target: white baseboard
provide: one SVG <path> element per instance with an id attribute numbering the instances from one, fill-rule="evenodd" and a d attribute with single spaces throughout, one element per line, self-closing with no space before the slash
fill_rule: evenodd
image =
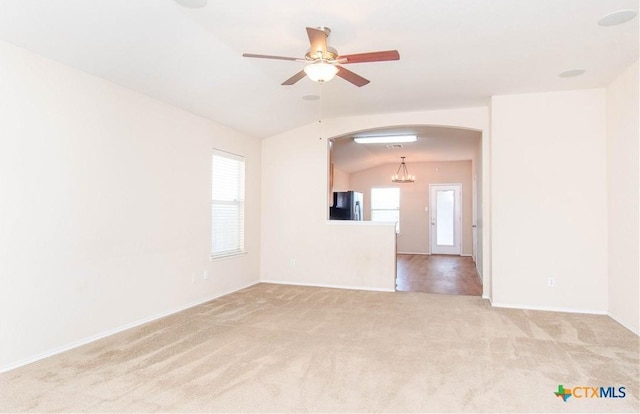
<path id="1" fill-rule="evenodd" d="M 419 255 L 432 255 L 432 253 L 428 252 L 402 252 L 398 251 L 397 254 Z M 461 254 L 458 256 L 463 257 L 472 257 L 472 254 Z M 453 256 L 457 256 L 454 254 L 450 255 Z"/>
<path id="2" fill-rule="evenodd" d="M 543 306 L 536 306 L 520 305 L 497 303 L 493 303 L 489 297 L 485 298 L 483 295 L 483 298 L 488 299 L 492 307 L 528 310 L 535 310 L 555 312 L 573 313 L 582 314 L 605 315 L 609 317 L 622 326 L 638 336 L 640 336 L 640 331 L 629 325 L 614 315 L 607 311 L 595 310 L 588 310 L 567 308 L 563 308 Z"/>
<path id="3" fill-rule="evenodd" d="M 500 303 L 492 302 L 491 305 L 497 308 L 505 308 L 527 310 L 545 311 L 554 312 L 574 313 L 585 314 L 604 315 L 608 315 L 606 311 L 598 310 L 578 309 L 566 308 L 547 306 L 525 305 L 521 305 Z"/>
<path id="4" fill-rule="evenodd" d="M 4 366 L 0 367 L 0 374 L 20 367 L 61 353 L 90 343 L 115 334 L 153 321 L 199 305 L 201 304 L 260 283 L 259 281 L 255 281 L 235 289 L 216 294 L 202 298 L 190 303 L 129 323 L 64 345 L 21 360 Z"/>
<path id="5" fill-rule="evenodd" d="M 359 290 L 369 291 L 388 292 L 395 292 L 395 289 L 390 289 L 358 286 L 342 285 L 326 284 L 304 283 L 284 281 L 272 280 L 261 280 L 260 283 L 268 283 L 284 285 L 302 286 L 311 287 L 333 288 L 336 289 Z"/>
<path id="6" fill-rule="evenodd" d="M 395 252 L 398 254 L 419 255 L 430 255 L 430 253 L 422 252 Z"/>
<path id="7" fill-rule="evenodd" d="M 615 315 L 609 312 L 606 314 L 615 321 L 633 333 L 638 336 L 640 336 L 640 331 L 636 328 L 632 327 L 628 324 Z"/>

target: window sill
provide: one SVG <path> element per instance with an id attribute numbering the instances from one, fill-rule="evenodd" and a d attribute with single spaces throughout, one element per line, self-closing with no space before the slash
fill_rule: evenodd
<path id="1" fill-rule="evenodd" d="M 237 257 L 246 255 L 249 252 L 243 251 L 245 252 L 234 253 L 225 255 L 215 256 L 210 256 L 210 262 L 212 262 L 230 259 Z"/>

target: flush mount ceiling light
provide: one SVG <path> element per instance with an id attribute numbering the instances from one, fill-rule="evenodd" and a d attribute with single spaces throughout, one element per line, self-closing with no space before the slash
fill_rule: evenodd
<path id="1" fill-rule="evenodd" d="M 206 6 L 208 1 L 209 0 L 174 0 L 176 3 L 184 7 L 189 8 L 201 8 Z"/>
<path id="2" fill-rule="evenodd" d="M 579 76 L 585 73 L 585 70 L 581 69 L 571 69 L 573 70 L 569 70 L 561 72 L 558 76 L 563 78 L 567 78 Z"/>
<path id="3" fill-rule="evenodd" d="M 407 157 L 401 156 L 401 163 L 395 175 L 392 176 L 392 182 L 397 183 L 411 183 L 415 182 L 415 176 L 409 174 L 407 167 L 405 163 L 405 158 Z"/>
<path id="4" fill-rule="evenodd" d="M 598 25 L 603 26 L 613 26 L 621 24 L 629 21 L 633 19 L 637 15 L 637 11 L 631 10 L 620 10 L 608 14 L 604 16 L 598 21 Z"/>
<path id="5" fill-rule="evenodd" d="M 354 137 L 354 142 L 361 144 L 389 144 L 398 143 L 417 142 L 417 135 L 395 135 L 393 136 L 370 136 Z"/>
<path id="6" fill-rule="evenodd" d="M 309 78 L 314 81 L 320 83 L 329 81 L 334 78 L 338 71 L 338 69 L 335 65 L 327 63 L 323 61 L 319 61 L 308 65 L 304 69 L 304 71 Z"/>

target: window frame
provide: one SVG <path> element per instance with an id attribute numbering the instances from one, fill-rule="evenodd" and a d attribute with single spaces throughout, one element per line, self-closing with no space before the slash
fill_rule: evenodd
<path id="1" fill-rule="evenodd" d="M 246 254 L 245 241 L 245 206 L 246 190 L 245 186 L 246 180 L 246 161 L 244 156 L 226 151 L 214 148 L 211 157 L 211 231 L 210 260 L 215 261 L 234 257 Z M 216 244 L 214 235 L 216 234 L 216 223 L 213 214 L 216 206 L 235 206 L 238 219 L 235 227 L 237 227 L 236 231 L 231 237 L 237 240 L 233 248 L 219 250 L 215 250 Z M 233 161 L 239 162 L 239 173 L 223 184 L 233 183 L 235 181 L 237 192 L 237 198 L 233 199 L 214 199 L 214 188 L 216 184 L 215 169 L 216 158 L 220 158 Z"/>

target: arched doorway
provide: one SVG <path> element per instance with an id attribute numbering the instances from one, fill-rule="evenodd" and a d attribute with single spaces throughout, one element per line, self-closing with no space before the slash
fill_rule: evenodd
<path id="1" fill-rule="evenodd" d="M 396 251 L 397 255 L 396 290 L 448 294 L 482 295 L 481 266 L 478 262 L 478 217 L 482 216 L 479 199 L 481 192 L 481 184 L 478 178 L 482 173 L 482 133 L 478 130 L 446 126 L 424 125 L 412 125 L 369 129 L 334 137 L 330 142 L 329 199 L 331 203 L 335 193 L 354 192 L 361 195 L 363 220 L 398 220 Z M 433 185 L 457 185 L 460 190 L 459 233 L 459 248 L 455 255 L 442 255 L 432 247 L 431 241 L 436 233 L 436 206 L 431 203 L 429 190 Z M 383 139 L 379 143 L 367 144 L 358 143 L 353 138 L 367 136 L 384 137 L 416 135 L 415 142 L 396 143 Z M 401 156 L 406 158 L 406 164 L 416 181 L 405 183 L 393 183 L 391 177 L 399 166 Z M 444 211 L 445 206 L 441 204 L 440 209 Z"/>

